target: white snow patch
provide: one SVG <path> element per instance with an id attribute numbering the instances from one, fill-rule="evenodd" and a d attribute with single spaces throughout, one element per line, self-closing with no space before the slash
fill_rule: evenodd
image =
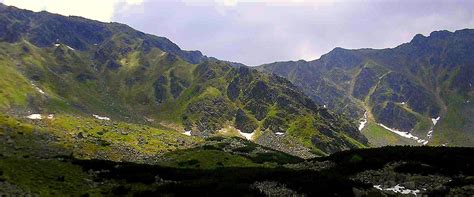
<path id="1" fill-rule="evenodd" d="M 428 131 L 427 136 L 429 138 L 431 138 L 433 133 L 433 130 L 429 130 L 431 131 Z"/>
<path id="2" fill-rule="evenodd" d="M 68 49 L 72 50 L 76 50 L 75 49 L 67 45 L 65 45 Z"/>
<path id="3" fill-rule="evenodd" d="M 404 105 L 407 103 L 405 102 L 400 103 L 403 105 Z"/>
<path id="4" fill-rule="evenodd" d="M 252 140 L 253 137 L 256 132 L 255 131 L 251 133 L 246 133 L 242 132 L 239 130 L 238 130 L 240 135 L 244 137 L 248 140 Z"/>
<path id="5" fill-rule="evenodd" d="M 47 117 L 47 119 L 51 119 L 50 120 L 54 118 L 54 114 L 49 114 Z"/>
<path id="6" fill-rule="evenodd" d="M 279 135 L 284 135 L 284 133 L 282 132 L 277 132 L 274 134 Z"/>
<path id="7" fill-rule="evenodd" d="M 183 133 L 182 134 L 189 136 L 191 136 L 191 130 L 187 131 L 186 131 Z"/>
<path id="8" fill-rule="evenodd" d="M 97 118 L 95 119 L 104 120 L 110 120 L 110 118 L 106 117 L 98 116 L 100 115 L 93 114 L 93 117 Z"/>
<path id="9" fill-rule="evenodd" d="M 389 188 L 382 188 L 382 186 L 380 185 L 374 185 L 374 189 L 375 188 L 379 190 L 392 191 L 396 193 L 407 194 L 411 194 L 416 196 L 420 191 L 421 190 L 415 189 L 417 190 L 413 190 L 403 187 L 405 186 L 401 186 L 398 184 L 394 186 Z"/>
<path id="10" fill-rule="evenodd" d="M 31 81 L 31 85 L 35 88 L 35 90 L 41 94 L 45 95 L 45 92 L 41 89 L 35 84 L 32 82 Z"/>
<path id="11" fill-rule="evenodd" d="M 373 187 L 379 190 L 383 190 L 384 189 L 380 186 L 382 185 L 374 185 Z"/>
<path id="12" fill-rule="evenodd" d="M 323 105 L 323 108 L 327 108 L 327 106 L 325 105 Z"/>
<path id="13" fill-rule="evenodd" d="M 35 88 L 39 93 L 44 95 L 46 93 L 44 91 L 39 88 L 35 86 Z"/>
<path id="14" fill-rule="evenodd" d="M 75 50 L 75 49 L 67 45 L 59 43 L 55 43 L 54 46 L 59 47 L 60 45 L 64 45 L 65 46 L 69 49 L 71 50 Z"/>
<path id="15" fill-rule="evenodd" d="M 36 120 L 41 120 L 42 119 L 42 115 L 40 114 L 32 114 L 26 117 L 29 119 Z"/>
<path id="16" fill-rule="evenodd" d="M 359 127 L 358 126 L 359 131 L 362 131 L 363 127 L 364 128 L 368 121 L 367 118 L 368 114 L 367 116 L 367 112 L 364 113 L 364 117 L 365 118 L 361 119 Z"/>
<path id="17" fill-rule="evenodd" d="M 410 133 L 402 131 L 398 131 L 400 130 L 390 128 L 382 124 L 378 123 L 378 125 L 392 132 L 405 138 L 411 139 L 417 141 L 417 142 L 422 144 L 425 145 L 429 142 L 423 139 L 419 139 L 419 138 L 415 136 Z"/>
<path id="18" fill-rule="evenodd" d="M 439 120 L 441 118 L 439 117 L 435 118 L 433 118 L 431 119 L 433 123 L 433 126 L 435 126 Z"/>

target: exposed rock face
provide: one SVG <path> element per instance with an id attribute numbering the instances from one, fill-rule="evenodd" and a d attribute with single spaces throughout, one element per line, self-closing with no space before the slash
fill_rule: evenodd
<path id="1" fill-rule="evenodd" d="M 253 120 L 245 114 L 245 113 L 242 109 L 238 109 L 235 116 L 235 127 L 245 133 L 252 133 L 258 126 L 255 120 Z"/>

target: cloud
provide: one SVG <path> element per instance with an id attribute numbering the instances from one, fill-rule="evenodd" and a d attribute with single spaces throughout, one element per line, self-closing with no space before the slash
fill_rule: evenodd
<path id="1" fill-rule="evenodd" d="M 417 33 L 428 34 L 432 31 L 445 29 L 453 31 L 458 29 L 474 27 L 474 18 L 472 10 L 474 6 L 474 1 L 461 1 L 427 0 L 407 1 L 403 0 L 373 1 L 355 0 L 351 1 L 333 0 L 215 0 L 183 0 L 179 1 L 161 0 L 146 0 L 139 6 L 133 6 L 126 9 L 117 9 L 113 17 L 114 21 L 126 23 L 140 30 L 169 38 L 185 49 L 198 49 L 208 55 L 228 60 L 241 62 L 251 65 L 255 65 L 282 60 L 314 59 L 336 47 L 353 48 L 380 48 L 393 47 L 408 41 Z"/>
<path id="2" fill-rule="evenodd" d="M 126 3 L 132 5 L 138 5 L 144 2 L 142 1 L 144 0 L 126 0 Z"/>
<path id="3" fill-rule="evenodd" d="M 436 30 L 454 30 L 474 27 L 474 0 L 417 0 L 413 1 L 403 0 L 249 0 L 57 0 L 2 0 L 6 4 L 37 11 L 44 10 L 65 15 L 76 15 L 107 22 L 112 21 L 124 23 L 145 32 L 169 38 L 183 48 L 191 50 L 201 50 L 204 54 L 227 60 L 240 62 L 250 65 L 257 65 L 275 61 L 304 59 L 312 60 L 336 47 L 351 48 L 382 48 L 393 47 L 408 41 L 417 33 L 427 34 Z"/>
<path id="4" fill-rule="evenodd" d="M 53 13 L 61 14 L 66 16 L 71 15 L 80 16 L 101 21 L 106 22 L 110 22 L 114 12 L 116 4 L 122 3 L 122 6 L 137 5 L 141 4 L 143 0 L 3 0 L 3 4 L 15 6 L 20 8 L 27 9 L 35 11 L 47 11 Z"/>

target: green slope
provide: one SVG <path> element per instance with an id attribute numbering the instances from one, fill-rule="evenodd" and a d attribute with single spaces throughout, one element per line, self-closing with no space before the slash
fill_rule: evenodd
<path id="1" fill-rule="evenodd" d="M 389 127 L 408 132 L 423 139 L 430 141 L 429 145 L 474 146 L 472 113 L 473 87 L 473 66 L 474 60 L 472 56 L 474 39 L 474 30 L 466 29 L 453 32 L 443 31 L 432 32 L 428 37 L 421 35 L 415 36 L 412 41 L 392 49 L 383 49 L 379 50 L 367 49 L 350 50 L 337 48 L 317 60 L 312 61 L 284 62 L 278 62 L 257 67 L 256 69 L 285 77 L 297 85 L 317 103 L 323 105 L 327 105 L 329 109 L 356 119 L 362 118 L 367 108 L 375 121 Z M 439 123 L 434 127 L 431 119 L 441 117 Z M 428 131 L 432 130 L 433 125 L 434 129 L 432 140 L 427 135 Z"/>
<path id="2" fill-rule="evenodd" d="M 33 114 L 41 114 L 46 117 L 50 114 L 58 115 L 51 121 L 71 122 L 72 126 L 64 128 L 64 132 L 74 136 L 78 133 L 76 126 L 89 125 L 88 132 L 96 132 L 93 115 L 108 117 L 112 121 L 102 121 L 106 124 L 117 124 L 118 129 L 128 130 L 126 124 L 161 129 L 170 137 L 164 140 L 180 139 L 185 131 L 191 131 L 191 135 L 200 138 L 205 138 L 219 135 L 243 137 L 252 135 L 249 139 L 264 145 L 302 157 L 310 157 L 315 156 L 311 152 L 322 155 L 346 149 L 366 147 L 367 141 L 349 120 L 317 106 L 297 88 L 285 79 L 219 60 L 206 57 L 195 51 L 184 51 L 167 39 L 142 33 L 120 24 L 99 22 L 76 17 L 65 17 L 44 12 L 36 13 L 0 5 L 0 26 L 5 26 L 6 30 L 0 37 L 0 57 L 1 67 L 8 76 L 0 78 L 1 92 L 0 108 L 3 113 L 24 122 L 26 116 Z M 130 140 L 126 147 L 133 146 L 138 136 L 105 135 L 100 137 L 106 144 Z M 165 143 L 151 150 L 139 148 L 135 151 L 146 153 L 168 148 L 175 149 L 173 144 Z M 53 133 L 58 125 L 50 124 L 43 127 Z M 95 147 L 85 147 L 84 151 L 95 152 Z M 303 119 L 309 120 L 306 124 L 297 126 Z M 42 121 L 30 123 L 37 127 Z M 87 157 L 94 156 L 84 152 Z M 101 148 L 106 152 L 110 148 Z M 111 148 L 112 152 L 118 150 Z"/>

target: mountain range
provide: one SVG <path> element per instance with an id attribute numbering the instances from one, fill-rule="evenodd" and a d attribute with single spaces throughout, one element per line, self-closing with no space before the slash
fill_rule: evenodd
<path id="1" fill-rule="evenodd" d="M 353 50 L 337 48 L 313 61 L 300 61 L 278 62 L 267 64 L 257 67 L 258 70 L 283 76 L 299 87 L 316 103 L 336 112 L 361 121 L 360 129 L 373 146 L 381 146 L 391 144 L 467 146 L 474 146 L 474 105 L 472 101 L 474 97 L 474 90 L 472 86 L 474 82 L 474 30 L 466 29 L 453 32 L 445 31 L 433 31 L 429 36 L 417 35 L 409 42 L 393 48 L 383 49 L 359 49 Z"/>
<path id="2" fill-rule="evenodd" d="M 443 196 L 468 196 L 474 193 L 473 148 L 452 146 L 474 146 L 474 118 L 473 98 L 474 30 L 444 31 L 433 32 L 430 36 L 416 35 L 411 42 L 389 49 L 335 49 L 317 60 L 278 62 L 252 67 L 207 56 L 198 51 L 185 51 L 166 38 L 143 33 L 123 24 L 101 22 L 73 16 L 68 17 L 44 12 L 34 12 L 0 4 L 0 195 L 15 196 L 268 196 L 394 196 L 402 195 Z M 411 146 L 390 146 L 386 145 L 415 145 Z"/>
<path id="3" fill-rule="evenodd" d="M 59 120 L 64 115 L 80 118 L 93 117 L 100 119 L 151 126 L 176 133 L 204 138 L 215 136 L 239 136 L 269 147 L 302 157 L 312 157 L 316 155 L 324 155 L 346 149 L 366 147 L 368 141 L 357 129 L 356 124 L 344 117 L 317 105 L 287 80 L 278 76 L 264 73 L 241 65 L 204 56 L 198 51 L 184 51 L 167 39 L 139 32 L 125 25 L 116 23 L 103 23 L 78 17 L 68 17 L 42 12 L 37 13 L 1 5 L 0 10 L 0 55 L 1 69 L 5 74 L 0 80 L 1 93 L 0 106 L 3 112 L 21 120 L 31 116 L 41 118 L 54 113 L 53 122 Z M 108 139 L 110 143 L 115 143 L 113 139 Z"/>

